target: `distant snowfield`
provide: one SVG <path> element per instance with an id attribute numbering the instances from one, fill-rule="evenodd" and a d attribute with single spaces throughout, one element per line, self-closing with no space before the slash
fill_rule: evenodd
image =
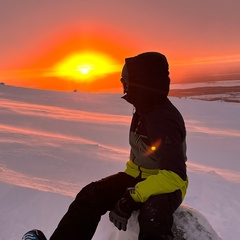
<path id="1" fill-rule="evenodd" d="M 0 86 L 0 199 L 1 203 L 0 212 L 0 240 L 11 240 L 20 239 L 23 233 L 32 228 L 41 228 L 49 238 L 53 231 L 74 197 L 82 187 L 90 182 L 125 169 L 125 164 L 129 156 L 128 133 L 132 110 L 132 106 L 121 99 L 119 94 L 95 94 L 79 92 L 65 92 L 45 91 L 7 86 Z M 190 182 L 188 192 L 183 203 L 201 212 L 221 238 L 225 240 L 235 240 L 240 234 L 240 214 L 240 148 L 240 107 L 239 103 L 211 102 L 188 99 L 180 99 L 172 97 L 170 99 L 182 113 L 185 119 L 188 133 L 188 174 Z M 95 240 L 106 240 L 107 234 L 111 234 L 111 225 L 106 216 L 104 216 L 94 237 Z"/>
<path id="2" fill-rule="evenodd" d="M 224 81 L 215 81 L 203 82 L 191 83 L 177 84 L 173 84 L 171 85 L 171 89 L 187 89 L 191 88 L 208 87 L 218 87 L 216 86 L 223 87 L 240 86 L 240 80 L 228 80 Z"/>
<path id="3" fill-rule="evenodd" d="M 196 83 L 176 84 L 172 84 L 170 94 L 172 96 L 185 98 L 186 97 L 193 99 L 212 101 L 231 102 L 240 103 L 240 80 L 229 80 L 227 81 L 216 81 L 202 82 Z"/>

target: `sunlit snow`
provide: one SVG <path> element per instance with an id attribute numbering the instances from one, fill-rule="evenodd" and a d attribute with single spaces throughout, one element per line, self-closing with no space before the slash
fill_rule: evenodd
<path id="1" fill-rule="evenodd" d="M 0 92 L 0 208 L 0 240 L 13 240 L 20 239 L 25 232 L 33 228 L 40 228 L 49 238 L 74 197 L 83 186 L 90 182 L 123 170 L 129 154 L 128 133 L 132 112 L 132 106 L 120 98 L 120 94 L 97 94 L 78 92 L 60 92 L 36 90 L 0 85 Z M 183 204 L 195 209 L 201 213 L 221 238 L 225 240 L 236 240 L 240 234 L 240 148 L 240 107 L 239 103 L 212 102 L 188 99 L 180 99 L 172 97 L 170 99 L 182 113 L 185 119 L 188 133 L 188 174 L 190 182 L 188 192 Z M 103 240 L 116 238 L 117 231 L 109 221 L 106 215 L 101 221 L 93 240 Z"/>

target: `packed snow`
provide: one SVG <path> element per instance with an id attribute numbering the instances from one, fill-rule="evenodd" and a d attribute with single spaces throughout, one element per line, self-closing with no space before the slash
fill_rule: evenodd
<path id="1" fill-rule="evenodd" d="M 49 238 L 74 197 L 82 187 L 90 182 L 123 170 L 129 154 L 128 134 L 132 111 L 132 106 L 120 98 L 120 94 L 98 94 L 79 92 L 61 92 L 30 89 L 1 85 L 0 90 L 0 227 L 0 240 L 13 240 L 20 239 L 25 232 L 33 228 L 39 228 Z M 240 235 L 240 148 L 240 107 L 239 103 L 219 102 L 212 102 L 189 99 L 180 99 L 172 97 L 170 99 L 182 113 L 185 119 L 188 133 L 188 173 L 190 184 L 183 205 L 196 210 L 196 216 L 202 213 L 202 221 L 209 224 L 223 240 L 237 240 Z M 121 233 L 109 222 L 107 214 L 101 220 L 93 240 L 121 239 Z M 137 224 L 135 220 L 135 225 L 131 228 L 137 240 Z M 191 221 L 187 226 L 187 231 L 191 231 Z"/>

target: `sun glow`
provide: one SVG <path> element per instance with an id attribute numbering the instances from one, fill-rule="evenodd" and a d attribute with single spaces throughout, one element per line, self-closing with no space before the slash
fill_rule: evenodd
<path id="1" fill-rule="evenodd" d="M 75 53 L 68 56 L 64 59 L 55 65 L 50 73 L 48 73 L 48 76 L 55 76 L 65 78 L 69 78 L 81 82 L 89 82 L 94 81 L 99 78 L 103 77 L 108 74 L 118 72 L 120 71 L 120 67 L 116 63 L 114 59 L 104 54 L 96 52 L 82 52 L 78 53 Z"/>
<path id="2" fill-rule="evenodd" d="M 83 74 L 84 74 L 84 75 L 89 73 L 91 69 L 88 67 L 78 67 L 77 70 Z"/>

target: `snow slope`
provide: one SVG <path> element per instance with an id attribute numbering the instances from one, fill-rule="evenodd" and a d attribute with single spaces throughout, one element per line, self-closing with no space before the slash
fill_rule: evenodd
<path id="1" fill-rule="evenodd" d="M 0 240 L 12 240 L 21 239 L 22 234 L 32 228 L 40 228 L 45 232 L 47 237 L 51 235 L 57 224 L 78 191 L 88 183 L 116 172 L 124 170 L 129 151 L 128 138 L 128 132 L 132 111 L 131 105 L 122 100 L 119 94 L 95 94 L 79 92 L 59 92 L 20 88 L 0 85 L 0 92 Z M 183 203 L 196 209 L 207 218 L 212 227 L 223 240 L 235 240 L 240 234 L 240 201 L 240 160 L 239 156 L 240 136 L 240 105 L 236 103 L 216 102 L 211 102 L 187 99 L 170 98 L 182 113 L 185 119 L 188 133 L 188 172 L 190 183 L 188 193 Z M 93 240 L 106 240 L 115 230 L 105 215 L 101 221 Z"/>

